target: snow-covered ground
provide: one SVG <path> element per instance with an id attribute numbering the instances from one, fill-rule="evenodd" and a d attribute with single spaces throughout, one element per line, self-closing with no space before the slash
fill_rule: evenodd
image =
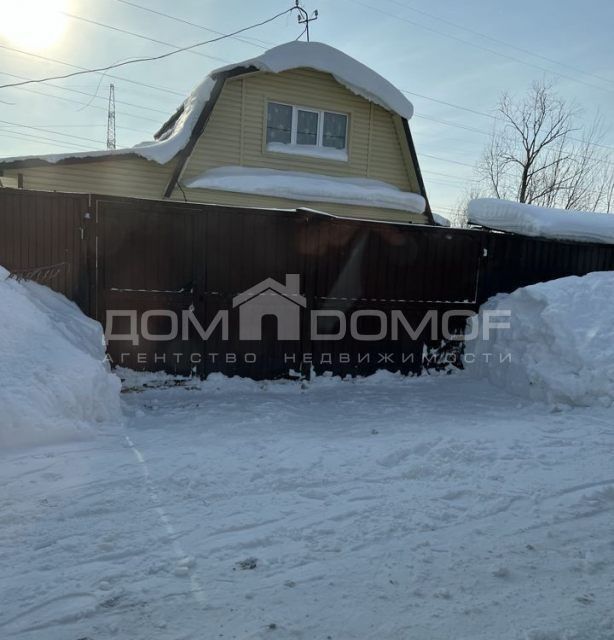
<path id="1" fill-rule="evenodd" d="M 321 379 L 313 383 L 282 382 L 265 384 L 217 379 L 180 386 L 157 387 L 158 378 L 131 376 L 124 398 L 126 423 L 101 428 L 96 440 L 0 451 L 0 637 L 20 640 L 277 638 L 281 639 L 602 640 L 614 638 L 614 464 L 614 410 L 601 407 L 554 410 L 515 397 L 463 373 L 407 379 L 385 374 L 354 382 Z"/>

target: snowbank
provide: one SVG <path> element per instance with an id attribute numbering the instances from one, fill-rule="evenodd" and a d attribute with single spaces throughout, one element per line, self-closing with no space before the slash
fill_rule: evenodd
<path id="1" fill-rule="evenodd" d="M 381 181 L 363 178 L 341 178 L 317 174 L 238 166 L 226 166 L 212 169 L 184 184 L 190 188 L 201 188 L 278 197 L 308 202 L 330 202 L 353 205 L 378 207 L 406 211 L 419 214 L 424 212 L 426 204 L 424 198 L 419 194 L 402 191 L 397 187 Z"/>
<path id="2" fill-rule="evenodd" d="M 119 402 L 120 380 L 110 372 L 105 362 L 101 328 L 98 323 L 85 317 L 75 305 L 62 296 L 43 286 L 31 282 L 21 283 L 8 278 L 8 272 L 0 266 L 0 304 L 2 323 L 0 334 L 0 448 L 45 443 L 86 435 L 93 423 L 119 418 Z"/>
<path id="3" fill-rule="evenodd" d="M 493 229 L 528 236 L 554 239 L 602 243 L 614 243 L 614 215 L 599 213 L 554 209 L 490 198 L 483 198 L 470 201 L 468 208 L 469 222 Z"/>
<path id="4" fill-rule="evenodd" d="M 474 319 L 483 327 L 484 313 L 491 310 L 510 311 L 510 318 L 498 318 L 497 322 L 509 322 L 510 328 L 492 331 L 489 340 L 476 339 L 467 342 L 467 353 L 475 357 L 475 364 L 468 364 L 468 370 L 474 375 L 488 378 L 494 383 L 518 395 L 555 404 L 588 406 L 599 404 L 609 407 L 614 401 L 614 272 L 595 272 L 582 277 L 573 276 L 521 288 L 510 294 L 501 294 L 491 299 L 481 307 L 479 317 Z M 500 361 L 510 356 L 511 361 Z M 491 354 L 488 363 L 485 354 Z"/>

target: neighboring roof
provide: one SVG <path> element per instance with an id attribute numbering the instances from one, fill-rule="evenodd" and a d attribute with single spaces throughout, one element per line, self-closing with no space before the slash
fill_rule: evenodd
<path id="1" fill-rule="evenodd" d="M 421 214 L 425 212 L 426 202 L 423 196 L 415 193 L 404 191 L 393 185 L 374 179 L 337 177 L 319 174 L 239 166 L 227 166 L 210 169 L 201 175 L 186 182 L 185 186 L 192 188 L 199 188 L 269 196 L 308 202 L 324 202 L 398 210 Z"/>
<path id="2" fill-rule="evenodd" d="M 214 70 L 195 88 L 175 113 L 157 133 L 154 140 L 143 142 L 131 148 L 33 156 L 12 157 L 0 159 L 0 165 L 36 160 L 46 163 L 55 163 L 73 160 L 92 159 L 122 156 L 139 157 L 161 164 L 167 163 L 187 147 L 204 111 L 216 99 L 214 90 L 218 81 L 230 76 L 257 70 L 276 73 L 296 68 L 310 68 L 332 74 L 336 80 L 353 92 L 407 119 L 413 116 L 413 106 L 401 92 L 376 72 L 342 52 L 330 46 L 315 42 L 292 42 L 269 49 L 260 56 Z"/>
<path id="3" fill-rule="evenodd" d="M 470 201 L 468 208 L 468 222 L 496 230 L 505 231 L 527 236 L 563 240 L 614 244 L 614 214 L 586 212 L 548 208 L 491 198 L 483 198 Z"/>

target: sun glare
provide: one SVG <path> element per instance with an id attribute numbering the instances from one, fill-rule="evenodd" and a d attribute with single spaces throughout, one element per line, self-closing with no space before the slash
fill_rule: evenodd
<path id="1" fill-rule="evenodd" d="M 16 46 L 31 50 L 41 50 L 49 47 L 58 42 L 64 33 L 66 28 L 67 18 L 60 12 L 66 9 L 66 0 L 0 0 L 0 40 L 4 40 Z"/>

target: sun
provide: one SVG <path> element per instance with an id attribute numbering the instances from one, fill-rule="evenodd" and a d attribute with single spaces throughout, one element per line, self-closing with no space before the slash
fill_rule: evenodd
<path id="1" fill-rule="evenodd" d="M 58 42 L 64 33 L 67 25 L 67 17 L 60 12 L 66 10 L 66 0 L 0 0 L 0 41 L 5 40 L 16 46 L 31 50 L 40 50 L 48 48 Z"/>

